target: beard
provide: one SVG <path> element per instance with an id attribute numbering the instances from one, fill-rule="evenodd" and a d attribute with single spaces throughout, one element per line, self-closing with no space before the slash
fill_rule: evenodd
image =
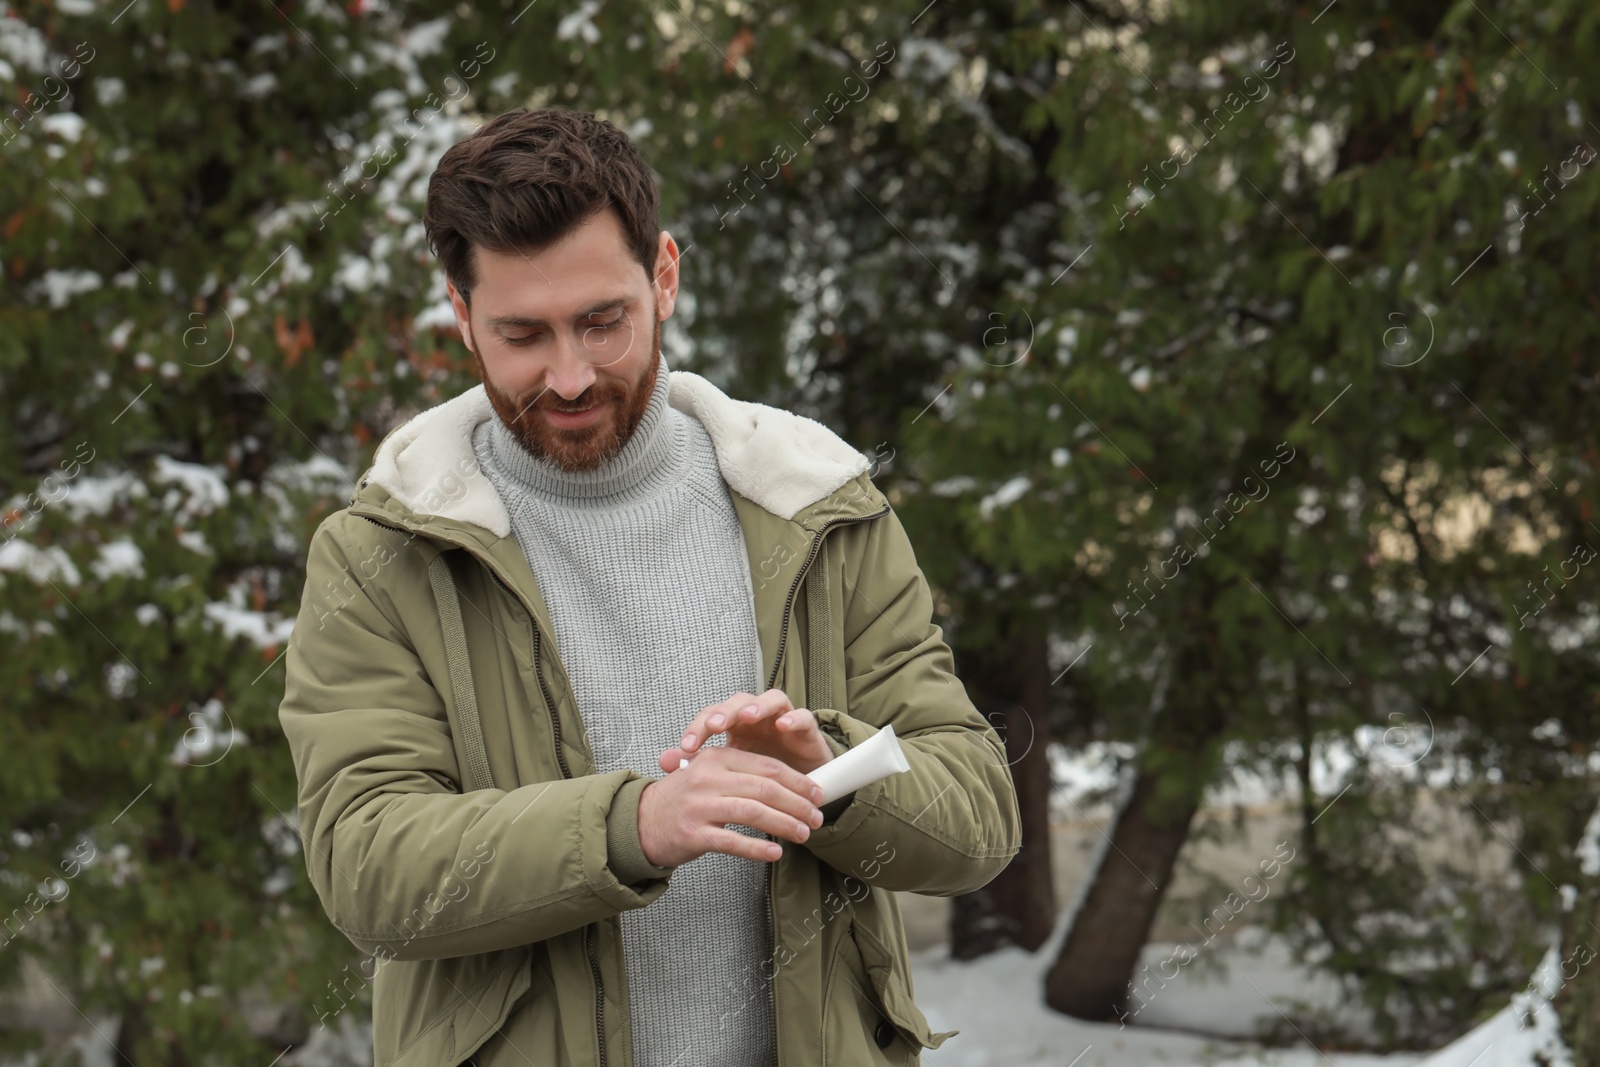
<path id="1" fill-rule="evenodd" d="M 615 457 L 632 437 L 650 404 L 659 376 L 661 321 L 655 316 L 647 369 L 641 380 L 631 388 L 621 380 L 601 378 L 572 401 L 548 390 L 518 399 L 498 389 L 486 373 L 473 341 L 473 360 L 497 416 L 527 452 L 567 472 L 591 472 Z M 542 412 L 549 410 L 569 412 L 587 409 L 597 403 L 610 403 L 610 411 L 596 424 L 576 429 L 564 429 L 553 426 Z"/>

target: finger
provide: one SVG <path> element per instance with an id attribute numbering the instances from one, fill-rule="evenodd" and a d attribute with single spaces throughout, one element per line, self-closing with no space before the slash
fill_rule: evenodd
<path id="1" fill-rule="evenodd" d="M 781 838 L 803 844 L 812 829 L 807 823 L 752 797 L 725 794 L 707 807 L 708 814 L 719 825 L 738 824 Z"/>
<path id="2" fill-rule="evenodd" d="M 731 775 L 724 789 L 726 794 L 753 799 L 796 820 L 814 828 L 822 823 L 820 808 L 810 799 L 810 794 L 802 795 L 769 778 L 750 774 L 736 773 Z"/>
<path id="3" fill-rule="evenodd" d="M 727 748 L 720 750 L 723 754 L 722 763 L 727 769 L 770 779 L 794 793 L 819 803 L 822 795 L 821 787 L 805 774 L 776 758 L 738 749 Z"/>
<path id="4" fill-rule="evenodd" d="M 712 751 L 704 749 L 701 753 L 691 752 L 678 747 L 673 747 L 663 752 L 658 760 L 658 764 L 664 771 L 671 772 L 679 770 L 681 762 L 692 762 L 705 751 Z"/>
<path id="5" fill-rule="evenodd" d="M 733 720 L 741 724 L 752 724 L 786 714 L 792 710 L 791 700 L 783 690 L 773 688 L 753 699 L 741 707 L 736 707 Z"/>
<path id="6" fill-rule="evenodd" d="M 775 727 L 781 735 L 786 750 L 807 759 L 819 759 L 824 762 L 834 758 L 834 749 L 828 738 L 824 734 L 816 715 L 808 709 L 795 709 L 775 719 Z"/>
<path id="7" fill-rule="evenodd" d="M 730 728 L 735 724 L 751 724 L 791 710 L 792 705 L 788 696 L 782 690 L 774 688 L 758 696 L 740 692 L 717 704 L 706 708 L 687 729 L 681 744 L 687 751 L 696 748 L 709 736 Z"/>
<path id="8" fill-rule="evenodd" d="M 722 702 L 706 707 L 691 721 L 679 743 L 683 749 L 692 752 L 708 737 L 725 729 L 731 722 L 734 709 L 748 704 L 755 699 L 751 694 L 740 692 Z"/>
<path id="9" fill-rule="evenodd" d="M 783 849 L 777 842 L 765 840 L 720 827 L 705 827 L 703 832 L 712 844 L 712 851 L 768 863 L 780 858 Z"/>
<path id="10" fill-rule="evenodd" d="M 815 714 L 808 709 L 801 708 L 790 710 L 779 715 L 775 721 L 775 726 L 781 731 L 787 734 L 802 734 L 808 730 L 815 731 L 821 731 Z"/>

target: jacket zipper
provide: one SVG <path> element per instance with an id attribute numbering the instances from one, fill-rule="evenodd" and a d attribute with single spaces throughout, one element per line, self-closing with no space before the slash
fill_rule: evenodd
<path id="1" fill-rule="evenodd" d="M 775 911 L 772 902 L 776 884 L 777 860 L 769 863 L 767 900 L 766 901 L 769 926 L 772 930 L 774 959 L 775 958 L 779 942 L 779 934 L 776 927 Z M 778 1023 L 778 998 L 776 994 L 776 970 L 774 976 L 774 984 L 770 991 L 772 1001 L 774 1038 L 777 1060 L 777 1067 L 781 1067 L 783 1060 L 781 1033 Z"/>
<path id="2" fill-rule="evenodd" d="M 556 757 L 564 778 L 573 778 L 563 750 L 563 735 L 555 703 L 546 683 L 542 669 L 542 635 L 537 622 L 530 620 L 532 624 L 534 666 L 537 682 L 549 712 L 552 726 Z M 520 598 L 514 589 L 506 583 L 492 567 L 484 568 L 496 582 L 510 594 L 514 601 L 520 602 Z M 372 518 L 366 515 L 359 515 L 365 520 L 383 528 L 408 535 L 414 539 L 417 534 Z"/>
<path id="3" fill-rule="evenodd" d="M 808 554 L 787 593 L 781 618 L 780 641 L 772 673 L 766 688 L 773 688 L 781 671 L 786 648 L 789 619 L 799 586 L 819 552 L 824 535 L 834 526 L 874 519 L 888 513 L 891 507 L 887 504 L 878 511 L 867 515 L 838 517 L 828 520 L 817 531 Z M 608 1057 L 603 1020 L 603 984 L 595 937 L 596 924 L 590 924 L 586 929 L 586 950 L 595 990 L 595 1020 L 600 1067 L 607 1067 Z M 557 760 L 564 778 L 572 778 L 562 747 L 562 734 L 558 714 L 542 670 L 542 639 L 537 621 L 532 621 L 535 672 L 537 681 L 551 718 Z M 777 861 L 769 866 L 766 908 L 775 951 L 781 936 L 777 928 L 773 897 L 775 891 Z M 496 582 L 517 600 L 517 593 L 491 568 L 487 568 Z M 773 989 L 774 1037 L 782 1034 L 778 1022 L 778 997 Z M 363 515 L 370 523 L 400 532 L 407 532 Z M 775 1041 L 779 1067 L 783 1061 L 781 1038 Z"/>
<path id="4" fill-rule="evenodd" d="M 788 622 L 795 597 L 801 582 L 818 554 L 823 537 L 829 529 L 836 525 L 865 521 L 877 518 L 889 512 L 890 507 L 887 503 L 879 511 L 868 515 L 836 517 L 827 521 L 818 529 L 809 552 L 789 589 L 781 618 L 780 640 L 774 666 L 766 688 L 774 688 L 781 670 L 787 642 Z"/>
<path id="5" fill-rule="evenodd" d="M 596 941 L 597 924 L 591 923 L 585 928 L 585 948 L 595 992 L 595 1022 L 600 1066 L 604 1067 L 609 1062 L 603 1020 L 604 988 Z M 555 703 L 546 683 L 542 668 L 542 638 L 537 620 L 532 622 L 534 668 L 540 692 L 546 702 L 552 724 L 554 744 L 558 763 L 564 778 L 571 779 L 572 775 L 563 750 L 563 736 Z M 516 593 L 490 568 L 490 574 L 516 600 Z"/>
<path id="6" fill-rule="evenodd" d="M 828 520 L 818 529 L 809 552 L 788 591 L 781 617 L 780 640 L 774 666 L 766 688 L 774 688 L 781 671 L 786 647 L 790 615 L 799 586 L 819 552 L 823 537 L 833 526 L 873 519 L 888 513 L 890 506 L 886 504 L 880 511 L 868 515 L 841 517 Z M 775 892 L 778 861 L 769 864 L 768 889 L 766 903 L 769 926 L 773 939 L 773 949 L 775 954 L 782 937 L 777 927 L 773 901 Z M 771 991 L 772 998 L 775 1044 L 777 1054 L 777 1067 L 782 1067 L 784 1056 L 775 983 Z"/>
<path id="7" fill-rule="evenodd" d="M 562 729 L 554 700 L 546 682 L 542 668 L 542 636 L 537 620 L 530 620 L 533 637 L 533 654 L 535 675 L 551 720 L 556 757 L 563 777 L 570 780 L 573 776 L 564 754 Z M 600 1066 L 606 1067 L 608 1056 L 603 1020 L 604 990 L 595 937 L 596 923 L 586 927 L 585 945 L 595 990 L 595 1022 Z M 521 602 L 515 591 L 491 567 L 486 569 L 494 580 L 511 595 L 514 601 Z M 360 516 L 378 526 L 404 533 L 401 529 L 364 515 Z"/>

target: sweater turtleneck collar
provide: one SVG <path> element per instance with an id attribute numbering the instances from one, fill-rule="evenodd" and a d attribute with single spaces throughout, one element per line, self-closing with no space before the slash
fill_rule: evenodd
<path id="1" fill-rule="evenodd" d="M 569 471 L 529 452 L 496 415 L 485 422 L 490 462 L 521 488 L 556 505 L 589 507 L 612 507 L 647 497 L 681 480 L 688 466 L 688 440 L 684 414 L 668 405 L 669 371 L 664 355 L 658 354 L 657 377 L 648 405 L 633 434 L 616 455 L 592 471 Z"/>

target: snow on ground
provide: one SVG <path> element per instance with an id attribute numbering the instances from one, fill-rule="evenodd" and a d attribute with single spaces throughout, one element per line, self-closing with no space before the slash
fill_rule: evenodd
<path id="1" fill-rule="evenodd" d="M 1514 1005 L 1509 1005 L 1478 1027 L 1420 1063 L 1417 1067 L 1531 1067 L 1542 1062 L 1551 1067 L 1570 1067 L 1572 1057 L 1559 1046 L 1558 1032 L 1548 1005 L 1543 1005 L 1535 1015 L 1535 1024 L 1531 1027 L 1524 1026 Z M 1542 1050 L 1548 1059 L 1543 1061 L 1533 1058 Z"/>
<path id="2" fill-rule="evenodd" d="M 1063 924 L 1038 952 L 1030 954 L 1013 947 L 967 964 L 949 960 L 943 947 L 912 954 L 916 999 L 934 1031 L 959 1030 L 942 1048 L 923 1053 L 924 1067 L 1154 1067 L 1160 1065 L 1307 1067 L 1571 1067 L 1572 1057 L 1560 1041 L 1558 1021 L 1549 1001 L 1560 987 L 1562 962 L 1553 948 L 1523 991 L 1507 1007 L 1444 1048 L 1432 1053 L 1362 1054 L 1318 1051 L 1309 1044 L 1269 1050 L 1251 1042 L 1199 1034 L 1246 1034 L 1284 1008 L 1300 1005 L 1331 1009 L 1340 1003 L 1333 984 L 1295 965 L 1280 940 L 1250 929 L 1211 950 L 1220 968 L 1190 964 L 1163 988 L 1148 987 L 1153 994 L 1124 1026 L 1082 1022 L 1050 1011 L 1043 1003 L 1043 979 L 1066 931 Z M 1153 969 L 1171 954 L 1171 946 L 1150 945 L 1143 961 Z"/>
<path id="3" fill-rule="evenodd" d="M 1558 1015 L 1550 1002 L 1563 984 L 1563 966 L 1572 960 L 1562 961 L 1555 947 L 1549 950 L 1524 991 L 1514 996 L 1507 1007 L 1424 1061 L 1419 1067 L 1570 1067 L 1573 1058 L 1560 1038 Z"/>
<path id="4" fill-rule="evenodd" d="M 1571 1067 L 1570 1057 L 1559 1051 L 1554 1018 L 1546 999 L 1560 985 L 1559 960 L 1552 952 L 1527 990 L 1501 1012 L 1437 1053 L 1376 1055 L 1318 1051 L 1308 1044 L 1271 1050 L 1249 1042 L 1204 1036 L 1167 1027 L 1203 1027 L 1210 1032 L 1242 1033 L 1270 1008 L 1267 997 L 1284 1006 L 1295 1000 L 1316 1004 L 1331 1004 L 1331 990 L 1291 963 L 1281 944 L 1258 934 L 1236 936 L 1212 950 L 1226 973 L 1191 965 L 1159 992 L 1127 1027 L 1082 1022 L 1051 1012 L 1042 1003 L 1043 977 L 1065 933 L 1064 923 L 1036 954 L 1010 948 L 968 964 L 949 960 L 943 947 L 912 954 L 917 1000 L 934 1030 L 960 1030 L 939 1049 L 922 1053 L 924 1067 L 1287 1067 L 1534 1067 L 1538 1051 L 1552 1052 L 1549 1067 Z M 313 1029 L 310 1042 L 282 1059 L 281 1067 L 354 1067 L 371 1062 L 370 1025 L 348 1014 L 334 1030 Z M 88 1027 L 71 1042 L 83 1051 L 86 1067 L 115 1067 L 105 1034 L 114 1030 L 113 1020 L 94 1031 Z M 1152 945 L 1144 959 L 1153 965 L 1169 955 L 1171 946 Z M 31 1067 L 39 1061 L 29 1058 L 0 1061 L 6 1067 Z M 1521 1019 L 1531 1009 L 1534 1026 L 1524 1026 Z"/>
<path id="5" fill-rule="evenodd" d="M 1266 935 L 1260 927 L 1245 927 L 1229 940 L 1217 940 L 1211 949 L 1198 936 L 1194 944 L 1199 956 L 1188 965 L 1178 966 L 1184 956 L 1174 956 L 1175 945 L 1153 943 L 1144 949 L 1143 966 L 1135 977 L 1141 996 L 1129 1005 L 1130 1025 L 1199 1031 L 1247 1040 L 1310 1008 L 1323 1013 L 1350 1032 L 1362 1032 L 1368 1018 L 1367 1013 L 1347 1007 L 1335 978 L 1297 965 L 1283 939 Z M 1177 967 L 1176 977 L 1163 984 L 1162 977 Z"/>
<path id="6" fill-rule="evenodd" d="M 1082 1022 L 1051 1011 L 1043 1003 L 1043 979 L 1066 932 L 1063 923 L 1049 941 L 1034 954 L 1012 947 L 967 964 L 949 960 L 943 947 L 913 954 L 915 997 L 934 1030 L 960 1030 L 939 1049 L 922 1053 L 924 1067 L 1153 1067 L 1157 1065 L 1308 1067 L 1408 1067 L 1422 1063 L 1422 1054 L 1373 1055 L 1318 1051 L 1308 1044 L 1273 1050 L 1245 1041 L 1203 1036 L 1175 1028 L 1202 1028 L 1211 1033 L 1242 1034 L 1296 1000 L 1325 1007 L 1334 1003 L 1334 989 L 1294 965 L 1282 945 L 1261 935 L 1237 936 L 1209 951 L 1226 969 L 1225 974 L 1196 961 L 1158 991 L 1126 1026 Z M 1172 945 L 1147 945 L 1144 961 L 1153 969 L 1171 954 Z M 1452 1062 L 1437 1067 L 1466 1067 Z"/>

